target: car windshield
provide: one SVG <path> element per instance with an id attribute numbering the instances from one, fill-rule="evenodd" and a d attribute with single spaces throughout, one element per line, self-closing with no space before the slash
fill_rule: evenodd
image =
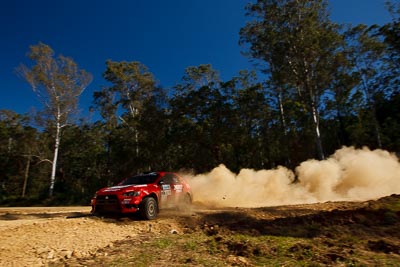
<path id="1" fill-rule="evenodd" d="M 152 173 L 148 174 L 143 174 L 130 177 L 122 181 L 119 185 L 138 185 L 154 183 L 158 176 L 158 174 L 156 173 Z"/>

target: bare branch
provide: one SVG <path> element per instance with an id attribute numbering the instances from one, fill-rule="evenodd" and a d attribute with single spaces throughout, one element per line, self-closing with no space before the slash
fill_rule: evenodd
<path id="1" fill-rule="evenodd" d="M 21 156 L 29 158 L 31 157 L 39 159 L 39 162 L 36 164 L 39 164 L 45 162 L 52 164 L 53 164 L 53 161 L 52 161 L 48 159 L 42 158 L 41 156 L 30 154 L 24 154 Z"/>

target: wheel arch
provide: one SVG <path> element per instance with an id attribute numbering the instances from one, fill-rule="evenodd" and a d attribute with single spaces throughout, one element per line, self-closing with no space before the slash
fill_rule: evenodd
<path id="1" fill-rule="evenodd" d="M 153 192 L 143 197 L 141 202 L 145 199 L 151 197 L 155 199 L 157 203 L 158 206 L 159 204 L 159 198 L 157 194 Z"/>

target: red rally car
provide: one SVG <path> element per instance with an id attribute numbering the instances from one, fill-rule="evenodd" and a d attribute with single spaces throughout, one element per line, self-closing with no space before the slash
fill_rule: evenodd
<path id="1" fill-rule="evenodd" d="M 96 192 L 95 196 L 91 199 L 92 210 L 91 212 L 96 214 L 109 213 L 130 213 L 139 212 L 142 217 L 149 220 L 156 218 L 160 208 L 171 207 L 186 208 L 191 204 L 192 198 L 191 190 L 189 184 L 181 177 L 178 174 L 170 172 L 150 172 L 136 175 L 125 179 L 115 186 L 103 188 Z"/>

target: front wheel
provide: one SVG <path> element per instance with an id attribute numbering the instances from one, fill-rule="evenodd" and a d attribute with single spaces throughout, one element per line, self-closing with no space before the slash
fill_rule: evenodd
<path id="1" fill-rule="evenodd" d="M 143 199 L 139 209 L 141 215 L 143 219 L 150 220 L 154 219 L 157 217 L 158 209 L 157 201 L 152 197 L 148 197 L 144 199 Z"/>

